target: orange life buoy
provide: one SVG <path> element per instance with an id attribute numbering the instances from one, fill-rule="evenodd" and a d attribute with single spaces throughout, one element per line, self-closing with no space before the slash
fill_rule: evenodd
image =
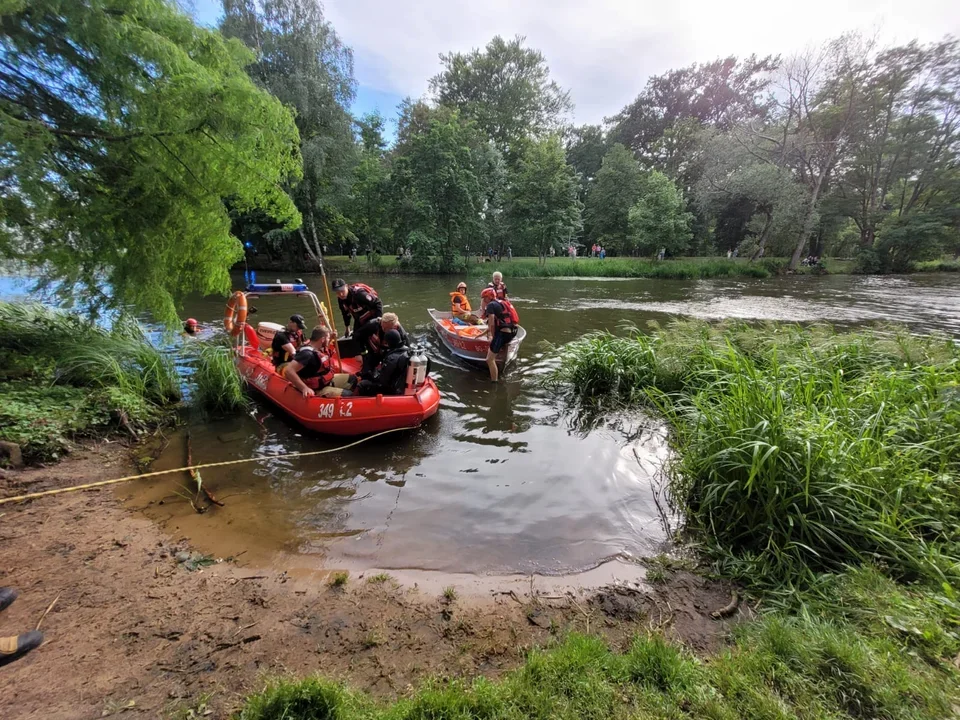
<path id="1" fill-rule="evenodd" d="M 227 302 L 224 317 L 224 327 L 233 338 L 239 336 L 245 323 L 248 312 L 247 300 L 245 294 L 241 291 L 235 291 Z"/>

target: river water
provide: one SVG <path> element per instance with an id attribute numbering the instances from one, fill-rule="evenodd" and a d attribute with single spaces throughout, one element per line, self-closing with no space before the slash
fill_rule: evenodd
<path id="1" fill-rule="evenodd" d="M 203 471 L 203 480 L 226 505 L 198 516 L 177 488 L 185 479 L 169 476 L 125 487 L 118 492 L 178 537 L 187 536 L 200 549 L 223 556 L 243 554 L 251 564 L 284 562 L 286 566 L 437 570 L 446 572 L 567 574 L 593 567 L 610 558 L 650 555 L 668 541 L 657 496 L 660 464 L 667 454 L 662 428 L 640 416 L 626 416 L 585 432 L 541 382 L 552 366 L 545 344 L 560 345 L 596 329 L 617 330 L 625 321 L 641 327 L 648 321 L 666 322 L 677 316 L 755 320 L 828 321 L 847 326 L 876 321 L 902 322 L 917 332 L 939 331 L 960 337 L 960 278 L 948 274 L 871 278 L 840 276 L 691 281 L 580 279 L 506 280 L 528 336 L 519 359 L 499 385 L 490 384 L 486 374 L 456 362 L 437 341 L 425 309 L 446 306 L 455 281 L 434 277 L 347 276 L 374 286 L 414 339 L 428 349 L 442 396 L 441 411 L 421 429 L 371 441 L 349 450 L 310 458 L 278 459 Z M 209 462 L 337 447 L 345 442 L 309 435 L 262 401 L 251 415 L 214 422 L 193 422 L 189 428 L 194 462 Z M 282 322 L 293 312 L 307 313 L 309 306 L 292 298 L 262 298 L 255 319 Z M 223 298 L 197 299 L 187 303 L 184 313 L 215 329 L 220 326 Z M 184 465 L 184 432 L 176 435 L 154 464 L 156 469 Z M 307 282 L 320 294 L 320 278 L 308 277 Z M 478 284 L 468 291 L 476 299 Z"/>

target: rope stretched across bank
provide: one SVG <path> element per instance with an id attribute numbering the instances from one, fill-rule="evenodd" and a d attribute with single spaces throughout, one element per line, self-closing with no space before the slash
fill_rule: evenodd
<path id="1" fill-rule="evenodd" d="M 173 469 L 156 471 L 74 486 L 26 494 L 12 497 L 0 498 L 0 505 L 28 500 L 63 493 L 95 488 L 140 479 L 162 475 L 216 467 L 221 467 L 265 460 L 313 456 L 327 454 L 345 450 L 377 437 L 396 432 L 409 430 L 411 428 L 393 428 L 360 439 L 345 445 L 324 450 L 281 454 L 277 455 L 266 455 L 243 459 L 193 465 Z"/>

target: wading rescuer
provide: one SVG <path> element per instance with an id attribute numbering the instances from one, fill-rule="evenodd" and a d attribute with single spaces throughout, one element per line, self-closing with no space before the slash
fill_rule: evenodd
<path id="1" fill-rule="evenodd" d="M 492 274 L 492 282 L 489 283 L 487 287 L 493 289 L 495 292 L 496 299 L 501 300 L 507 298 L 508 291 L 506 286 L 503 281 L 503 277 L 501 272 L 497 271 Z"/>
<path id="2" fill-rule="evenodd" d="M 272 363 L 278 368 L 293 359 L 299 349 L 304 345 L 305 339 L 304 335 L 305 325 L 303 315 L 296 314 L 291 316 L 285 330 L 277 332 L 272 339 L 271 350 Z"/>
<path id="3" fill-rule="evenodd" d="M 322 327 L 315 327 L 312 331 L 308 342 L 298 350 L 293 359 L 283 367 L 282 373 L 286 379 L 306 397 L 314 396 L 317 392 L 306 383 L 313 378 L 320 378 L 322 382 L 318 383 L 318 391 L 321 385 L 326 385 L 325 378 L 332 374 L 328 352 L 330 341 L 330 331 Z"/>
<path id="4" fill-rule="evenodd" d="M 490 339 L 490 344 L 486 358 L 486 362 L 490 372 L 491 381 L 496 382 L 499 374 L 496 362 L 496 357 L 500 350 L 515 339 L 519 325 L 519 316 L 507 298 L 497 299 L 496 292 L 493 288 L 488 287 L 481 292 L 481 299 L 485 302 L 483 313 L 486 319 L 488 328 L 487 334 Z"/>
<path id="5" fill-rule="evenodd" d="M 472 313 L 472 309 L 467 294 L 467 286 L 465 282 L 460 282 L 457 287 L 456 291 L 450 293 L 451 301 L 451 312 L 453 317 L 469 324 L 474 325 L 479 324 L 480 320 L 477 316 Z"/>
<path id="6" fill-rule="evenodd" d="M 377 324 L 373 320 L 383 317 L 383 309 L 382 302 L 375 291 L 367 285 L 360 283 L 349 285 L 341 278 L 333 280 L 332 287 L 338 298 L 338 304 L 344 320 L 344 337 L 350 336 L 359 344 L 366 345 L 368 339 L 377 329 Z M 353 323 L 352 336 L 350 329 L 351 319 Z"/>

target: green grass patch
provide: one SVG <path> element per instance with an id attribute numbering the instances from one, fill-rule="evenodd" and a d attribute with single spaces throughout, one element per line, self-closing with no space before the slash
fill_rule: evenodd
<path id="1" fill-rule="evenodd" d="M 328 584 L 333 588 L 338 589 L 342 588 L 347 584 L 349 577 L 349 573 L 345 571 L 339 571 L 331 574 L 328 580 Z"/>
<path id="2" fill-rule="evenodd" d="M 409 696 L 386 705 L 344 687 L 315 677 L 300 681 L 280 680 L 268 684 L 263 691 L 251 697 L 236 716 L 240 720 L 313 720 L 321 717 L 342 720 L 473 720 L 477 718 L 558 720 L 650 718 L 705 718 L 727 720 L 783 718 L 950 718 L 957 676 L 945 661 L 932 665 L 902 651 L 893 629 L 878 636 L 863 635 L 854 623 L 835 616 L 775 614 L 739 627 L 730 647 L 710 658 L 701 658 L 655 634 L 637 636 L 625 652 L 614 652 L 598 637 L 571 634 L 546 649 L 532 650 L 521 667 L 494 683 L 481 678 L 472 682 L 427 681 Z"/>
<path id="3" fill-rule="evenodd" d="M 914 269 L 919 272 L 960 272 L 960 260 L 934 260 L 932 261 L 919 262 L 915 264 Z"/>
<path id="4" fill-rule="evenodd" d="M 0 438 L 20 445 L 26 461 L 32 463 L 59 459 L 77 438 L 120 431 L 137 434 L 168 419 L 180 397 L 179 380 L 170 357 L 154 347 L 134 319 L 120 319 L 110 331 L 77 317 L 38 305 L 0 302 Z"/>

